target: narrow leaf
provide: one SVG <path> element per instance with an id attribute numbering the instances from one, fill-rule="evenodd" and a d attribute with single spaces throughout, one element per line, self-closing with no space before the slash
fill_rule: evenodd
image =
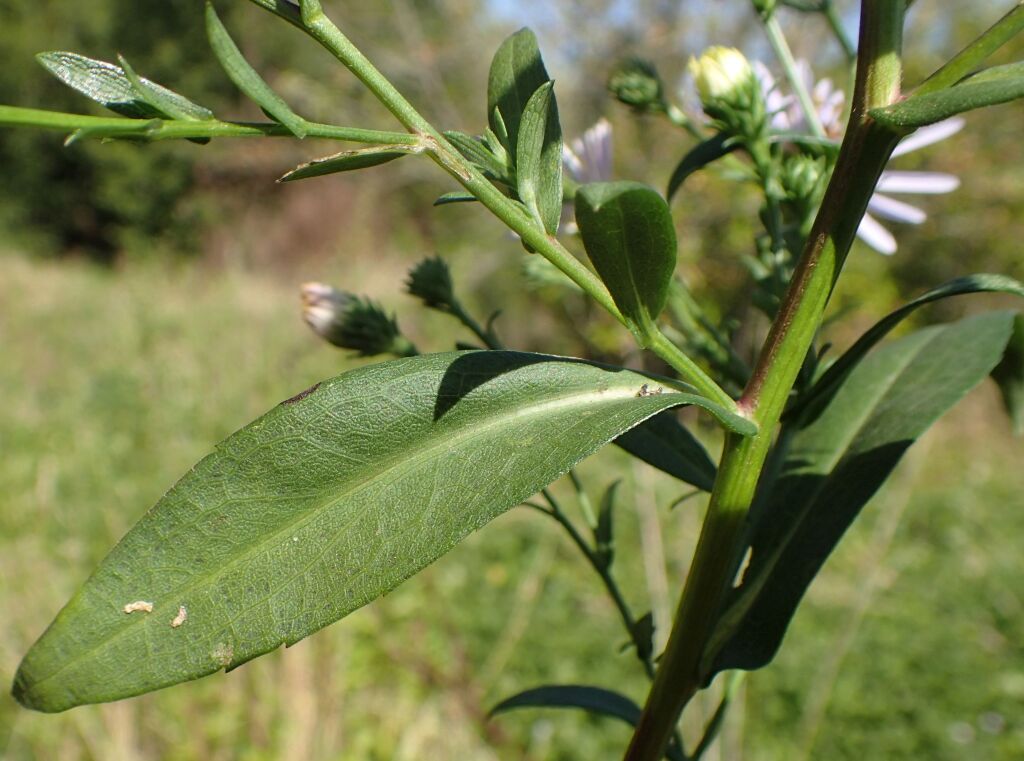
<path id="1" fill-rule="evenodd" d="M 493 179 L 500 180 L 506 180 L 510 173 L 508 168 L 489 149 L 481 140 L 457 131 L 445 131 L 444 136 L 459 152 L 465 158 L 470 161 L 478 168 Z"/>
<path id="2" fill-rule="evenodd" d="M 640 707 L 629 698 L 616 692 L 599 687 L 580 685 L 549 685 L 526 690 L 502 701 L 490 710 L 489 716 L 493 717 L 514 710 L 526 708 L 575 708 L 599 715 L 618 719 L 634 727 L 638 721 L 641 713 Z"/>
<path id="3" fill-rule="evenodd" d="M 970 74 L 1002 46 L 1014 38 L 1024 29 L 1024 3 L 1018 3 L 1014 8 L 944 65 L 915 90 L 915 94 L 924 94 L 944 89 L 958 82 Z"/>
<path id="4" fill-rule="evenodd" d="M 562 137 L 559 123 L 557 107 L 553 92 L 553 81 L 541 86 L 531 97 L 523 112 L 517 147 L 518 162 L 516 169 L 517 189 L 519 197 L 537 221 L 552 235 L 556 232 L 560 221 L 563 201 L 562 178 Z"/>
<path id="5" fill-rule="evenodd" d="M 597 518 L 597 524 L 594 530 L 594 535 L 596 554 L 605 569 L 610 567 L 614 558 L 614 510 L 616 493 L 621 481 L 617 480 L 609 485 L 602 497 Z"/>
<path id="6" fill-rule="evenodd" d="M 949 88 L 920 95 L 912 95 L 904 100 L 884 108 L 870 110 L 869 115 L 881 124 L 900 130 L 911 130 L 934 123 L 967 111 L 1008 102 L 1024 96 L 1024 72 L 1014 63 L 1007 67 L 999 67 L 997 71 L 983 72 Z"/>
<path id="7" fill-rule="evenodd" d="M 462 191 L 454 191 L 443 194 L 433 202 L 433 206 L 441 206 L 451 204 L 476 202 L 478 199 L 470 193 Z"/>
<path id="8" fill-rule="evenodd" d="M 650 187 L 634 182 L 607 182 L 583 185 L 577 191 L 575 200 L 576 218 L 586 251 L 617 305 L 640 340 L 644 343 L 653 332 L 655 321 L 665 306 L 677 256 L 675 231 L 668 205 L 662 197 Z"/>
<path id="9" fill-rule="evenodd" d="M 770 662 L 805 591 L 854 519 L 892 471 L 910 445 L 997 365 L 1009 340 L 1014 320 L 1013 312 L 995 312 L 972 317 L 950 325 L 924 329 L 872 353 L 849 374 L 822 414 L 810 425 L 793 433 L 782 469 L 771 494 L 765 496 L 752 520 L 751 559 L 741 585 L 733 594 L 718 624 L 704 660 L 712 662 L 707 675 L 732 668 L 757 669 Z"/>
<path id="10" fill-rule="evenodd" d="M 504 140 L 503 144 L 516 165 L 516 150 L 522 115 L 528 101 L 538 88 L 550 80 L 542 60 L 536 37 L 530 29 L 523 28 L 508 37 L 499 48 L 492 61 L 489 74 L 487 104 L 491 130 Z"/>
<path id="11" fill-rule="evenodd" d="M 689 176 L 718 159 L 728 154 L 740 146 L 741 142 L 736 140 L 735 136 L 725 133 L 719 133 L 714 136 L 700 143 L 689 151 L 683 158 L 674 170 L 667 187 L 666 198 L 670 201 L 678 190 Z"/>
<path id="12" fill-rule="evenodd" d="M 344 151 L 314 160 L 299 166 L 279 178 L 278 182 L 288 182 L 367 168 L 390 162 L 408 155 L 421 152 L 419 146 L 400 145 L 377 145 L 359 149 Z"/>
<path id="13" fill-rule="evenodd" d="M 205 109 L 197 116 L 196 111 L 199 107 L 189 102 L 184 108 L 180 102 L 180 96 L 172 97 L 162 88 L 158 89 L 139 76 L 123 56 L 118 55 L 118 59 L 125 76 L 131 84 L 133 89 L 140 98 L 152 106 L 156 111 L 176 120 L 189 121 L 196 121 L 209 120 L 213 118 L 213 114 Z"/>
<path id="14" fill-rule="evenodd" d="M 662 413 L 648 420 L 619 437 L 615 443 L 629 453 L 654 467 L 702 490 L 710 492 L 713 486 L 717 470 L 715 465 L 700 442 L 679 421 L 673 413 Z"/>
<path id="15" fill-rule="evenodd" d="M 149 118 L 160 117 L 183 118 L 191 120 L 209 120 L 215 117 L 211 111 L 156 83 L 140 77 L 138 81 L 147 93 L 169 110 L 163 110 L 140 95 L 123 69 L 111 63 L 86 57 L 72 52 L 55 51 L 41 53 L 36 56 L 39 63 L 64 84 L 114 112 L 132 118 Z"/>
<path id="16" fill-rule="evenodd" d="M 992 375 L 998 385 L 1015 434 L 1019 436 L 1024 435 L 1024 315 L 1018 314 L 1015 319 L 1013 333 L 1004 356 L 1000 363 L 993 371 Z"/>
<path id="17" fill-rule="evenodd" d="M 306 136 L 305 120 L 295 114 L 287 104 L 278 96 L 245 59 L 218 16 L 212 3 L 206 2 L 206 23 L 207 33 L 211 47 L 222 67 L 234 84 L 266 112 L 300 139 Z"/>
<path id="18" fill-rule="evenodd" d="M 315 386 L 291 398 L 226 440 L 184 476 L 111 552 L 28 653 L 18 671 L 13 692 L 22 705 L 53 713 L 81 704 L 117 700 L 237 666 L 283 644 L 290 645 L 381 596 L 454 547 L 461 539 L 521 502 L 623 432 L 664 409 L 687 404 L 700 404 L 731 426 L 746 428 L 750 423 L 695 395 L 684 385 L 572 359 L 511 352 L 471 352 L 419 356 L 360 368 Z M 124 607 L 139 600 L 153 604 L 152 612 L 124 613 Z M 643 384 L 666 384 L 662 395 L 639 395 Z M 171 626 L 183 607 L 188 617 L 180 626 Z"/>
<path id="19" fill-rule="evenodd" d="M 799 407 L 790 411 L 787 417 L 803 416 L 804 423 L 812 420 L 829 401 L 846 377 L 867 354 L 877 344 L 901 322 L 923 305 L 954 296 L 986 292 L 1000 292 L 1024 297 L 1024 284 L 1012 278 L 1003 275 L 982 273 L 959 278 L 946 282 L 902 306 L 882 319 L 860 337 L 816 382 Z"/>

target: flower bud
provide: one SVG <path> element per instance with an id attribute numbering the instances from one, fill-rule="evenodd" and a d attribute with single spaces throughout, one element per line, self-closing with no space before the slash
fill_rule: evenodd
<path id="1" fill-rule="evenodd" d="M 654 65 L 647 61 L 639 58 L 631 58 L 620 61 L 609 77 L 606 88 L 617 100 L 640 112 L 663 110 L 666 106 L 661 79 Z"/>
<path id="2" fill-rule="evenodd" d="M 316 334 L 335 346 L 354 350 L 361 356 L 371 356 L 389 353 L 401 356 L 409 356 L 416 353 L 415 347 L 402 336 L 393 316 L 388 316 L 379 305 L 355 295 L 341 291 L 324 283 L 305 283 L 301 288 L 301 297 L 303 305 L 303 319 Z"/>
<path id="3" fill-rule="evenodd" d="M 723 107 L 742 108 L 748 104 L 750 91 L 757 88 L 757 82 L 750 64 L 742 53 L 734 48 L 716 46 L 708 49 L 698 58 L 691 58 L 688 67 L 706 111 L 710 113 Z"/>
<path id="4" fill-rule="evenodd" d="M 427 307 L 444 311 L 455 302 L 452 278 L 447 263 L 439 257 L 430 257 L 421 261 L 410 270 L 406 285 L 406 289 L 409 294 L 422 300 Z"/>

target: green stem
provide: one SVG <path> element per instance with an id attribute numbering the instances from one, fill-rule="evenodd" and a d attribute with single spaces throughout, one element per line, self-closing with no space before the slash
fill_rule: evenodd
<path id="1" fill-rule="evenodd" d="M 708 677 L 706 646 L 736 569 L 746 518 L 781 414 L 821 321 L 821 317 L 877 180 L 898 140 L 898 135 L 876 124 L 866 115 L 869 109 L 894 102 L 899 93 L 900 51 L 905 4 L 903 0 L 862 0 L 860 55 L 851 118 L 829 186 L 805 249 L 739 406 L 760 425 L 758 433 L 751 437 L 727 436 L 719 471 L 670 637 L 646 704 L 625 757 L 627 761 L 656 761 L 661 757 L 684 707 Z"/>
<path id="2" fill-rule="evenodd" d="M 627 324 L 607 289 L 597 276 L 531 217 L 521 205 L 505 195 L 456 150 L 404 97 L 322 11 L 319 0 L 302 0 L 302 21 L 307 32 L 327 49 L 360 80 L 398 120 L 426 144 L 432 158 L 497 217 L 521 237 L 528 246 L 546 258 L 623 325 Z M 703 394 L 731 410 L 736 409 L 734 400 L 691 360 L 659 333 L 651 349 L 678 372 L 680 376 Z"/>
<path id="3" fill-rule="evenodd" d="M 856 48 L 846 30 L 832 0 L 823 0 L 821 10 L 841 47 L 849 63 L 854 63 L 857 58 L 857 53 Z"/>
<path id="4" fill-rule="evenodd" d="M 288 129 L 279 124 L 271 122 L 262 123 L 228 122 L 216 120 L 190 121 L 93 116 L 0 105 L 0 127 L 28 127 L 68 132 L 84 130 L 97 136 L 133 138 L 148 140 L 217 138 L 226 137 L 295 137 Z M 417 136 L 399 132 L 361 129 L 306 122 L 307 135 L 311 137 L 374 144 L 391 145 L 395 144 L 414 145 L 419 143 Z"/>
<path id="5" fill-rule="evenodd" d="M 810 94 L 798 70 L 796 62 L 777 18 L 774 13 L 766 17 L 762 16 L 763 25 L 770 44 L 783 67 L 787 78 L 797 98 L 806 121 L 813 135 L 818 138 L 826 138 L 826 134 Z"/>

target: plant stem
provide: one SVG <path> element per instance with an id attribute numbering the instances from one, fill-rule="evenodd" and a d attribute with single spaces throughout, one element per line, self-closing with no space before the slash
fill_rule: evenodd
<path id="1" fill-rule="evenodd" d="M 72 133 L 81 130 L 98 137 L 118 137 L 151 141 L 170 139 L 238 137 L 295 137 L 288 129 L 277 123 L 226 122 L 217 120 L 191 121 L 93 116 L 0 105 L 0 127 L 31 127 Z M 417 145 L 419 141 L 415 135 L 399 132 L 361 129 L 306 122 L 307 136 L 311 137 L 383 145 Z"/>
<path id="2" fill-rule="evenodd" d="M 904 0 L 862 0 L 860 52 L 851 118 L 835 169 L 805 249 L 739 406 L 760 425 L 757 435 L 746 438 L 728 435 L 709 507 L 682 596 L 672 632 L 645 707 L 625 757 L 627 761 L 657 761 L 663 753 L 684 707 L 709 676 L 707 643 L 732 580 L 743 545 L 743 529 L 776 426 L 820 324 L 821 317 L 877 180 L 898 140 L 899 135 L 874 123 L 866 113 L 872 108 L 891 103 L 898 97 Z"/>
<path id="3" fill-rule="evenodd" d="M 826 139 L 826 134 L 805 82 L 800 75 L 796 62 L 776 16 L 774 12 L 767 16 L 762 15 L 762 22 L 771 47 L 782 65 L 789 82 L 804 114 L 805 119 L 813 135 L 818 138 Z"/>
<path id="4" fill-rule="evenodd" d="M 302 0 L 302 22 L 307 32 L 349 69 L 406 128 L 420 137 L 434 160 L 496 216 L 521 237 L 528 246 L 546 258 L 624 326 L 626 322 L 605 286 L 597 276 L 531 217 L 521 204 L 509 198 L 496 187 L 454 148 L 404 97 L 323 12 L 319 0 Z M 732 411 L 736 410 L 735 401 L 691 360 L 659 333 L 651 349 L 701 393 Z"/>
<path id="5" fill-rule="evenodd" d="M 823 0 L 821 10 L 841 47 L 849 63 L 854 63 L 857 58 L 857 50 L 845 29 L 834 4 L 833 0 Z"/>

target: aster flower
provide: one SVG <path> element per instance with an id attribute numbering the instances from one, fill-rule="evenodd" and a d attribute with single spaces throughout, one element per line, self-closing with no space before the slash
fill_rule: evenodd
<path id="1" fill-rule="evenodd" d="M 875 217 L 906 224 L 921 224 L 927 217 L 926 213 L 917 207 L 890 197 L 886 194 L 942 194 L 951 192 L 959 187 L 960 179 L 951 174 L 935 172 L 886 170 L 881 175 L 876 191 L 869 202 L 868 209 L 856 233 L 868 246 L 885 255 L 891 255 L 897 251 L 896 239 Z M 770 71 L 761 62 L 754 62 L 753 67 L 763 92 L 772 129 L 782 132 L 811 132 L 803 110 L 793 95 L 783 93 Z M 828 138 L 839 141 L 843 133 L 844 94 L 825 78 L 812 85 L 813 77 L 807 62 L 801 61 L 797 65 L 798 75 L 810 93 L 817 118 Z M 955 117 L 919 130 L 902 141 L 893 153 L 895 158 L 945 139 L 960 131 L 964 125 L 964 119 Z"/>
<path id="2" fill-rule="evenodd" d="M 562 155 L 564 169 L 570 178 L 578 184 L 609 181 L 612 174 L 612 127 L 609 121 L 602 117 L 579 137 L 575 138 L 568 144 L 563 144 Z M 559 231 L 570 235 L 579 232 L 574 220 L 573 207 L 571 203 L 563 204 L 562 220 Z"/>

